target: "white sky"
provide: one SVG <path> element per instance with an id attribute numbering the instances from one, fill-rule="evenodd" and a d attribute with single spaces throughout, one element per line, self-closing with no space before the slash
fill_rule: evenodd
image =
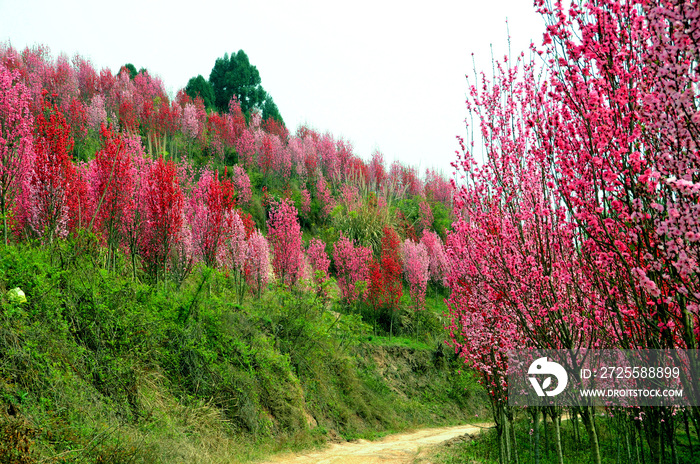
<path id="1" fill-rule="evenodd" d="M 388 165 L 394 158 L 423 168 L 434 167 L 449 175 L 457 144 L 455 135 L 465 135 L 466 74 L 472 75 L 472 53 L 476 54 L 477 68 L 490 71 L 491 43 L 496 58 L 508 53 L 506 23 L 508 18 L 513 55 L 527 49 L 531 41 L 540 46 L 544 22 L 534 11 L 531 0 L 478 0 L 417 2 L 353 1 L 221 1 L 201 0 L 192 2 L 135 0 L 104 2 L 93 0 L 0 0 L 0 42 L 9 42 L 18 49 L 37 44 L 47 45 L 55 56 L 62 53 L 72 56 L 77 53 L 91 60 L 97 70 L 107 66 L 115 72 L 127 62 L 161 77 L 171 95 L 186 85 L 189 78 L 201 74 L 207 79 L 217 57 L 243 49 L 260 72 L 263 87 L 271 94 L 292 133 L 303 122 L 322 132 L 329 131 L 352 142 L 356 154 L 367 160 L 375 148 L 381 150 Z"/>

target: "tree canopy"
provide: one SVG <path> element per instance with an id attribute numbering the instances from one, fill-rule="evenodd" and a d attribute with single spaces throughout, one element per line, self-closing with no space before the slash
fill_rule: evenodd
<path id="1" fill-rule="evenodd" d="M 213 88 L 216 108 L 220 111 L 227 111 L 230 100 L 234 95 L 238 98 L 243 112 L 247 112 L 253 108 L 261 108 L 266 96 L 265 92 L 261 85 L 261 79 L 257 68 L 251 64 L 243 49 L 230 55 L 226 53 L 223 58 L 217 59 L 209 77 L 209 81 Z"/>
<path id="2" fill-rule="evenodd" d="M 210 108 L 214 106 L 215 99 L 213 86 L 201 75 L 199 75 L 190 79 L 185 88 L 185 92 L 194 100 L 197 96 L 201 97 L 205 107 Z"/>
<path id="3" fill-rule="evenodd" d="M 242 111 L 247 114 L 253 109 L 261 110 L 263 119 L 273 118 L 283 124 L 283 120 L 276 105 L 271 97 L 262 87 L 260 74 L 255 66 L 251 64 L 249 58 L 242 49 L 237 52 L 230 55 L 226 53 L 222 58 L 217 59 L 209 77 L 209 83 L 213 92 L 214 107 L 221 112 L 226 112 L 231 98 L 235 95 L 240 103 Z M 200 90 L 201 82 L 196 84 L 191 79 L 187 86 L 189 90 L 191 82 L 193 87 Z M 207 105 L 205 94 L 199 93 L 204 101 Z M 193 96 L 187 89 L 188 95 Z M 194 79 L 198 81 L 199 77 Z"/>

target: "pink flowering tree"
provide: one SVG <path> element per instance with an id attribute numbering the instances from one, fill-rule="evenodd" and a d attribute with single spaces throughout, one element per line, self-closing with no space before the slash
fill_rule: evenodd
<path id="1" fill-rule="evenodd" d="M 359 246 L 355 246 L 352 241 L 345 237 L 341 232 L 339 239 L 333 246 L 333 256 L 341 298 L 348 304 L 353 304 L 359 299 L 364 299 L 366 290 L 369 283 L 369 277 L 370 265 L 372 258 L 372 251 L 369 247 Z M 357 285 L 361 282 L 365 283 L 363 291 L 362 285 Z"/>
<path id="2" fill-rule="evenodd" d="M 194 103 L 186 103 L 183 109 L 181 124 L 181 128 L 182 132 L 189 141 L 192 141 L 198 138 L 203 129 L 203 125 L 199 118 L 199 114 Z"/>
<path id="3" fill-rule="evenodd" d="M 0 213 L 3 223 L 4 242 L 7 247 L 9 243 L 8 234 L 8 220 L 17 196 L 20 191 L 22 179 L 25 178 L 33 161 L 33 139 L 32 135 L 33 117 L 30 111 L 30 96 L 25 86 L 21 82 L 18 72 L 8 70 L 5 65 L 0 63 Z"/>
<path id="4" fill-rule="evenodd" d="M 451 209 L 454 190 L 454 188 L 449 180 L 439 173 L 431 169 L 426 169 L 425 179 L 425 194 L 427 199 L 443 203 L 447 207 Z"/>
<path id="5" fill-rule="evenodd" d="M 233 183 L 236 193 L 237 204 L 242 207 L 249 206 L 252 199 L 252 194 L 250 178 L 244 168 L 239 165 L 234 165 L 232 171 L 232 177 Z"/>
<path id="6" fill-rule="evenodd" d="M 246 168 L 250 169 L 255 166 L 256 158 L 256 152 L 255 135 L 251 129 L 243 129 L 240 136 L 235 139 L 235 146 L 238 157 L 239 163 L 243 164 Z"/>
<path id="7" fill-rule="evenodd" d="M 246 233 L 244 224 L 237 210 L 231 209 L 226 214 L 224 225 L 225 229 L 224 238 L 224 243 L 220 255 L 219 262 L 231 273 L 233 282 L 234 288 L 238 296 L 239 303 L 241 303 L 244 297 L 246 280 L 245 279 L 245 266 L 248 254 L 248 244 L 246 240 Z"/>
<path id="8" fill-rule="evenodd" d="M 90 104 L 87 109 L 87 121 L 88 127 L 96 132 L 100 129 L 101 126 L 107 123 L 107 112 L 105 106 L 105 101 L 103 95 L 97 94 L 92 97 Z"/>
<path id="9" fill-rule="evenodd" d="M 429 274 L 429 267 L 430 261 L 426 247 L 422 242 L 417 243 L 407 238 L 402 245 L 401 252 L 405 278 L 408 282 L 410 286 L 410 293 L 413 300 L 415 309 L 420 310 L 425 308 L 425 299 Z"/>
<path id="10" fill-rule="evenodd" d="M 431 207 L 427 201 L 424 200 L 419 203 L 419 221 L 420 231 L 422 232 L 432 230 L 433 226 L 434 219 Z"/>
<path id="11" fill-rule="evenodd" d="M 317 294 L 321 294 L 323 290 L 322 284 L 328 279 L 328 273 L 330 264 L 330 260 L 326 251 L 326 244 L 321 240 L 317 238 L 312 238 L 307 249 L 307 257 L 313 274 L 312 277 L 316 287 Z"/>
<path id="12" fill-rule="evenodd" d="M 271 269 L 269 244 L 266 238 L 261 234 L 259 230 L 255 230 L 248 239 L 247 243 L 246 278 L 250 287 L 259 299 L 267 286 Z"/>
<path id="13" fill-rule="evenodd" d="M 429 257 L 429 281 L 441 286 L 448 272 L 448 264 L 443 243 L 438 235 L 434 232 L 430 230 L 424 230 L 421 241 L 425 248 Z"/>
<path id="14" fill-rule="evenodd" d="M 300 208 L 302 213 L 308 216 L 310 214 L 311 210 L 311 196 L 309 192 L 305 187 L 301 192 L 301 208 Z"/>
<path id="15" fill-rule="evenodd" d="M 316 186 L 316 195 L 317 199 L 321 205 L 321 219 L 329 217 L 335 206 L 335 200 L 326 181 L 323 176 L 319 176 Z"/>
<path id="16" fill-rule="evenodd" d="M 302 271 L 303 257 L 301 231 L 296 209 L 290 200 L 272 201 L 267 223 L 268 227 L 268 237 L 273 255 L 273 265 L 277 278 L 285 285 L 292 286 L 298 281 Z"/>
<path id="17" fill-rule="evenodd" d="M 132 270 L 132 279 L 137 280 L 137 260 L 140 256 L 143 237 L 147 227 L 147 208 L 148 196 L 150 192 L 147 181 L 147 177 L 153 167 L 154 161 L 143 152 L 140 140 L 131 139 L 126 142 L 132 145 L 132 165 L 131 174 L 133 181 L 131 194 L 135 203 L 133 211 L 128 220 L 124 225 L 124 239 L 131 260 Z"/>
<path id="18" fill-rule="evenodd" d="M 454 165 L 462 176 L 454 202 L 455 223 L 448 237 L 448 284 L 452 291 L 448 304 L 452 318 L 452 341 L 464 358 L 476 368 L 491 396 L 497 428 L 502 445 L 506 444 L 511 413 L 507 406 L 506 353 L 507 349 L 605 347 L 614 342 L 613 318 L 605 311 L 605 302 L 593 284 L 602 273 L 593 274 L 586 248 L 576 245 L 581 242 L 580 232 L 559 199 L 544 140 L 538 136 L 534 122 L 547 120 L 547 107 L 540 98 L 548 93 L 536 83 L 533 65 L 523 65 L 519 60 L 513 63 L 507 61 L 494 63 L 497 73 L 492 82 L 481 75 L 481 88 L 471 87 L 468 107 L 479 120 L 486 158 L 482 163 L 477 163 L 470 150 L 463 146 L 463 153 Z M 585 422 L 591 436 L 594 455 L 599 456 L 590 410 L 582 408 Z"/>

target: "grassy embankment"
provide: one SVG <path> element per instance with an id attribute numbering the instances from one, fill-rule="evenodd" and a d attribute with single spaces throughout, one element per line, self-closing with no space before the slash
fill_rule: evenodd
<path id="1" fill-rule="evenodd" d="M 177 288 L 169 284 L 151 285 L 133 281 L 128 271 L 103 268 L 103 250 L 88 237 L 43 247 L 22 246 L 5 248 L 0 253 L 0 462 L 107 462 L 111 463 L 182 462 L 237 462 L 254 460 L 277 451 L 313 447 L 335 439 L 371 438 L 393 431 L 422 426 L 449 424 L 468 420 L 485 400 L 470 376 L 456 374 L 462 365 L 443 344 L 440 314 L 444 309 L 438 294 L 428 296 L 429 309 L 416 316 L 406 305 L 395 317 L 396 337 L 387 338 L 381 316 L 370 324 L 363 321 L 372 317 L 367 308 L 344 308 L 335 297 L 323 298 L 307 291 L 272 288 L 258 300 L 248 295 L 240 305 L 226 275 L 200 266 Z M 28 295 L 26 304 L 11 300 L 7 291 L 18 286 Z"/>

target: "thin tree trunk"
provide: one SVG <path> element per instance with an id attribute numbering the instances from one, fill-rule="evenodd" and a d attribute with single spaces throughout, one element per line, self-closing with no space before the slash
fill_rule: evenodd
<path id="1" fill-rule="evenodd" d="M 545 458 L 549 458 L 549 431 L 547 425 L 547 415 L 548 417 L 547 410 L 549 408 L 542 408 L 543 427 L 544 431 L 544 442 L 543 449 Z"/>
<path id="2" fill-rule="evenodd" d="M 506 458 L 506 462 L 511 463 L 511 455 L 510 430 L 513 427 L 509 420 L 508 415 L 504 408 L 503 412 L 504 434 L 505 442 Z"/>
<path id="3" fill-rule="evenodd" d="M 678 464 L 678 457 L 676 443 L 674 415 L 668 416 L 667 425 L 669 438 L 671 449 L 671 459 L 674 464 Z"/>
<path id="4" fill-rule="evenodd" d="M 539 427 L 540 413 L 539 408 L 533 406 L 532 411 L 533 424 L 534 456 L 534 464 L 540 464 L 540 438 Z"/>
<path id="5" fill-rule="evenodd" d="M 632 455 L 630 445 L 630 436 L 629 438 L 630 431 L 630 427 L 629 416 L 625 416 L 624 425 L 625 439 L 627 455 L 627 461 L 631 463 L 632 461 Z"/>
<path id="6" fill-rule="evenodd" d="M 515 464 L 519 464 L 518 450 L 517 441 L 515 430 L 515 427 L 511 426 L 511 430 L 513 435 L 513 452 L 515 463 Z M 511 425 L 515 424 L 512 416 L 512 412 L 511 410 L 509 418 L 511 423 Z"/>
<path id="7" fill-rule="evenodd" d="M 499 448 L 499 464 L 505 464 L 508 462 L 507 460 L 505 442 L 505 416 L 503 406 L 499 403 L 494 400 L 494 417 L 496 424 L 496 429 L 498 438 Z"/>
<path id="8" fill-rule="evenodd" d="M 563 459 L 563 455 L 561 439 L 561 428 L 560 419 L 561 415 L 556 413 L 556 411 L 553 407 L 554 414 L 552 417 L 555 428 L 555 433 L 556 447 L 558 458 L 559 464 L 563 464 L 564 463 Z"/>
<path id="9" fill-rule="evenodd" d="M 582 415 L 589 437 L 591 449 L 593 456 L 595 464 L 601 464 L 601 458 L 599 444 L 594 421 L 594 411 L 588 407 L 584 407 L 582 410 Z"/>
<path id="10" fill-rule="evenodd" d="M 3 221 L 4 239 L 5 247 L 9 247 L 8 232 L 7 219 L 6 215 L 3 210 Z"/>
<path id="11" fill-rule="evenodd" d="M 646 464 L 646 460 L 645 456 L 644 447 L 643 442 L 644 444 L 644 439 L 641 432 L 641 425 L 638 421 L 637 424 L 637 435 L 639 439 L 639 444 L 638 451 L 641 450 L 641 458 L 642 464 Z"/>
<path id="12" fill-rule="evenodd" d="M 686 435 L 688 439 L 690 452 L 691 460 L 692 461 L 694 461 L 694 453 L 691 435 L 690 432 L 689 424 L 688 419 L 688 414 L 687 410 L 685 411 L 684 412 L 684 423 Z"/>
<path id="13" fill-rule="evenodd" d="M 6 205 L 5 195 L 3 193 L 0 197 L 0 212 L 3 218 L 3 227 L 4 239 L 5 247 L 9 247 L 7 218 Z"/>

